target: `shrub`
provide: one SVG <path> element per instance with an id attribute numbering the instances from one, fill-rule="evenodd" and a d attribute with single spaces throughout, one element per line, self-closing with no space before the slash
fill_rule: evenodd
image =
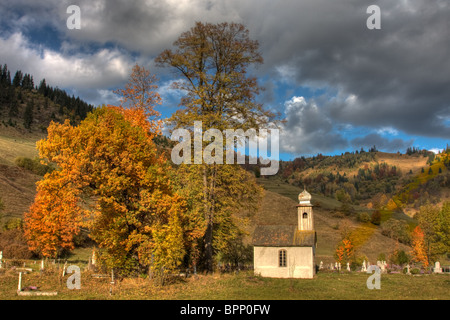
<path id="1" fill-rule="evenodd" d="M 410 270 L 410 273 L 415 275 L 416 274 L 420 274 L 420 269 L 416 268 L 412 268 L 414 269 Z"/>
<path id="2" fill-rule="evenodd" d="M 378 261 L 386 261 L 386 257 L 385 253 L 380 253 L 377 258 Z"/>
<path id="3" fill-rule="evenodd" d="M 410 259 L 409 255 L 403 250 L 398 250 L 400 251 L 395 251 L 390 258 L 391 263 L 399 265 L 404 265 L 408 263 L 409 263 Z"/>
<path id="4" fill-rule="evenodd" d="M 10 218 L 3 226 L 3 230 L 8 230 L 21 229 L 23 225 L 23 220 L 19 218 Z"/>
<path id="5" fill-rule="evenodd" d="M 347 203 L 343 203 L 339 208 L 338 210 L 343 214 L 346 216 L 347 216 L 351 215 L 355 213 L 355 209 L 349 204 Z"/>
<path id="6" fill-rule="evenodd" d="M 372 215 L 371 219 L 371 223 L 375 225 L 380 225 L 381 221 L 381 212 L 378 210 L 377 210 L 373 212 Z"/>
<path id="7" fill-rule="evenodd" d="M 381 232 L 383 235 L 391 238 L 397 240 L 402 243 L 409 244 L 411 243 L 411 236 L 409 230 L 409 226 L 407 222 L 403 220 L 390 219 L 382 224 L 381 227 Z"/>
<path id="8" fill-rule="evenodd" d="M 25 157 L 17 157 L 15 160 L 15 164 L 18 166 L 33 172 L 34 173 L 41 176 L 44 176 L 45 174 L 54 170 L 52 167 L 39 163 L 41 162 L 37 159 L 32 159 Z"/>
<path id="9" fill-rule="evenodd" d="M 371 217 L 369 213 L 365 212 L 359 212 L 357 216 L 357 220 L 361 222 L 369 222 L 371 219 Z"/>
<path id="10" fill-rule="evenodd" d="M 29 251 L 28 246 L 24 237 L 23 232 L 19 227 L 15 229 L 7 230 L 0 232 L 0 247 L 3 252 L 3 257 L 9 259 L 31 259 L 33 256 L 32 252 Z"/>

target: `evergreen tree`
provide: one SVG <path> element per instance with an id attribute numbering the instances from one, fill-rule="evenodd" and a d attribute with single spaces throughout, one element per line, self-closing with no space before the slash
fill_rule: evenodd
<path id="1" fill-rule="evenodd" d="M 21 71 L 19 70 L 17 70 L 14 77 L 13 82 L 13 86 L 17 88 L 18 87 L 20 87 L 22 83 L 23 75 Z"/>
<path id="2" fill-rule="evenodd" d="M 8 115 L 10 116 L 8 117 L 16 117 L 18 114 L 18 104 L 16 100 L 17 99 L 13 99 L 10 103 L 10 107 Z"/>
<path id="3" fill-rule="evenodd" d="M 47 86 L 45 78 L 43 79 L 42 79 L 40 83 L 38 88 L 38 92 L 44 96 L 44 97 L 47 96 Z"/>
<path id="4" fill-rule="evenodd" d="M 33 120 L 33 111 L 34 105 L 32 102 L 28 102 L 24 111 L 23 120 L 24 118 L 24 127 L 27 129 L 31 129 L 31 127 Z"/>

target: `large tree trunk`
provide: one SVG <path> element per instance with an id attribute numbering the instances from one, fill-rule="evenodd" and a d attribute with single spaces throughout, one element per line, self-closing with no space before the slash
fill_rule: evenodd
<path id="1" fill-rule="evenodd" d="M 204 191 L 204 197 L 205 203 L 204 207 L 205 213 L 205 217 L 207 224 L 207 228 L 205 234 L 203 238 L 204 248 L 204 265 L 206 272 L 211 273 L 213 272 L 213 232 L 214 228 L 215 198 L 215 189 L 216 171 L 217 169 L 215 164 L 211 167 L 206 166 L 208 165 L 204 165 L 203 175 Z"/>

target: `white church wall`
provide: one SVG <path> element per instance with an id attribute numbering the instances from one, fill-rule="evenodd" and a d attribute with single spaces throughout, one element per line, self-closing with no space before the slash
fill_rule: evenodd
<path id="1" fill-rule="evenodd" d="M 264 277 L 285 278 L 313 278 L 314 274 L 314 266 L 313 247 L 264 247 L 254 246 L 254 272 Z M 279 250 L 283 249 L 286 250 L 286 267 L 279 267 Z"/>

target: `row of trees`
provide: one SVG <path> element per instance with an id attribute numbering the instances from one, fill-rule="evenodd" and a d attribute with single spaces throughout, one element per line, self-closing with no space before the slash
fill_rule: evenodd
<path id="1" fill-rule="evenodd" d="M 147 69 L 135 65 L 126 88 L 116 91 L 122 97 L 120 106 L 104 106 L 93 111 L 76 127 L 67 121 L 63 124 L 52 123 L 48 129 L 48 137 L 38 143 L 40 157 L 57 168 L 38 183 L 38 192 L 34 203 L 25 215 L 25 231 L 31 249 L 45 256 L 56 256 L 74 247 L 74 236 L 86 228 L 101 250 L 101 259 L 106 265 L 124 273 L 149 271 L 153 274 L 163 275 L 184 263 L 208 271 L 213 271 L 215 257 L 236 258 L 232 248 L 242 248 L 242 238 L 247 215 L 255 212 L 262 195 L 262 188 L 257 185 L 253 175 L 237 165 L 196 164 L 173 167 L 165 154 L 159 152 L 153 140 L 161 132 L 161 124 L 154 106 L 162 102 L 156 91 L 156 80 Z M 247 76 L 247 67 L 263 62 L 258 52 L 258 43 L 249 38 L 247 29 L 241 24 L 209 24 L 197 23 L 190 31 L 183 33 L 175 43 L 175 50 L 166 50 L 157 57 L 156 62 L 160 67 L 170 67 L 185 79 L 173 85 L 187 93 L 181 100 L 181 108 L 170 117 L 172 128 L 189 128 L 193 138 L 193 121 L 202 121 L 204 131 L 210 128 L 257 129 L 268 126 L 275 116 L 253 101 L 259 90 L 256 79 Z"/>
<path id="2" fill-rule="evenodd" d="M 348 177 L 345 173 L 341 174 L 338 172 L 334 173 L 327 170 L 319 170 L 306 176 L 301 174 L 293 176 L 290 180 L 291 183 L 301 186 L 305 186 L 313 192 L 322 194 L 326 196 L 333 197 L 345 203 L 356 203 L 360 200 L 368 199 L 380 193 L 390 194 L 394 192 L 398 179 L 402 176 L 400 171 L 397 167 L 383 163 L 370 166 L 367 165 L 358 170 L 357 174 Z"/>
<path id="3" fill-rule="evenodd" d="M 33 76 L 26 73 L 24 74 L 21 70 L 17 70 L 11 80 L 11 74 L 6 64 L 0 66 L 0 111 L 5 110 L 10 118 L 22 117 L 25 128 L 30 129 L 36 104 L 35 99 L 29 97 L 29 92 L 40 93 L 41 97 L 45 97 L 43 105 L 44 108 L 48 107 L 49 101 L 58 106 L 57 113 L 62 116 L 71 119 L 72 123 L 77 123 L 86 117 L 88 113 L 92 111 L 94 107 L 78 97 L 71 96 L 64 90 L 52 87 L 47 84 L 45 78 L 40 81 L 39 86 L 35 86 Z M 19 113 L 19 105 L 25 103 L 25 107 L 22 114 Z"/>

